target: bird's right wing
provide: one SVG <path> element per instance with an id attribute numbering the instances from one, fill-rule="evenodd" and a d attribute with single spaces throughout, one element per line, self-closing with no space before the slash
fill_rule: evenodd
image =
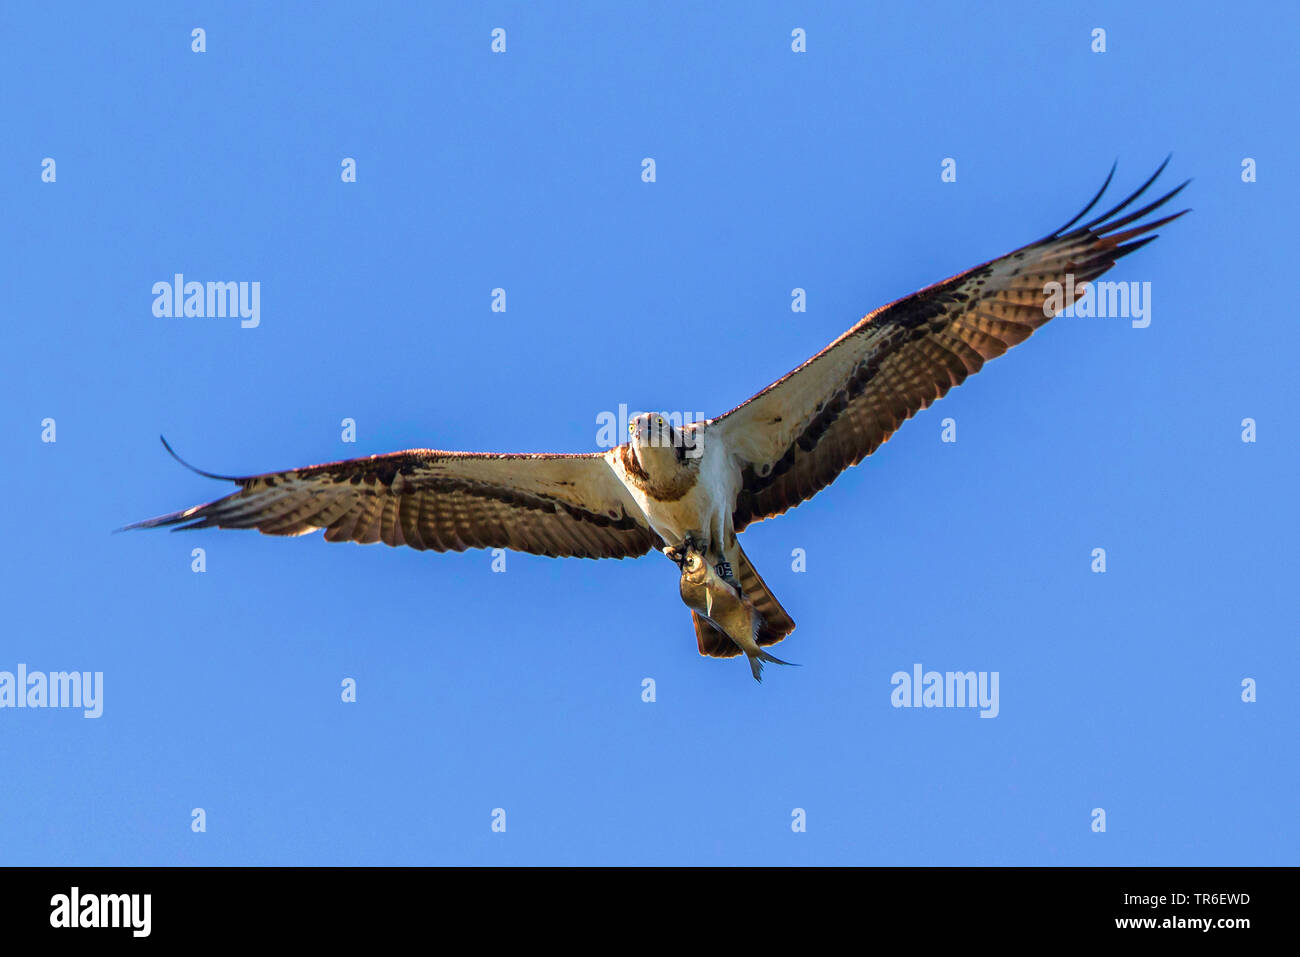
<path id="1" fill-rule="evenodd" d="M 639 556 L 663 544 L 601 455 L 488 454 L 423 450 L 410 450 L 246 477 L 205 475 L 238 483 L 239 490 L 219 500 L 127 526 L 131 528 L 174 526 L 181 528 L 255 528 L 267 534 L 293 536 L 324 529 L 326 540 L 407 545 L 420 550 L 461 551 L 470 548 L 505 548 L 553 557 L 617 558 Z"/>

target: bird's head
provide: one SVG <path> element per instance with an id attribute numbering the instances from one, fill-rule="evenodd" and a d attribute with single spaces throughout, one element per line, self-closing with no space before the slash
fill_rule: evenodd
<path id="1" fill-rule="evenodd" d="M 703 450 L 701 430 L 691 424 L 685 427 L 674 424 L 669 415 L 664 413 L 642 413 L 630 418 L 628 425 L 628 444 L 641 468 L 647 472 L 662 479 L 697 471 Z"/>
<path id="2" fill-rule="evenodd" d="M 642 450 L 657 448 L 671 448 L 680 443 L 670 420 L 661 413 L 640 413 L 629 420 L 629 442 L 639 455 Z"/>

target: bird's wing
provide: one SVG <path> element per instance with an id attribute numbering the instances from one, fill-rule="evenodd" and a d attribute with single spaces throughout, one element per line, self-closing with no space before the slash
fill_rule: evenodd
<path id="1" fill-rule="evenodd" d="M 266 534 L 294 536 L 324 528 L 327 541 L 379 542 L 442 551 L 500 547 L 547 556 L 614 558 L 638 556 L 661 544 L 633 500 L 600 455 L 518 454 L 485 454 L 428 450 L 411 450 L 246 477 L 204 475 L 235 481 L 241 489 L 219 500 L 127 526 L 131 528 L 174 526 L 181 528 L 255 528 Z"/>
<path id="2" fill-rule="evenodd" d="M 903 422 L 979 370 L 983 364 L 1026 339 L 1054 314 L 1047 291 L 1049 282 L 1064 286 L 1057 308 L 1063 308 L 1083 294 L 1082 283 L 1096 279 L 1121 258 L 1156 238 L 1148 232 L 1180 216 L 1182 212 L 1136 226 L 1128 225 L 1160 207 L 1180 191 L 1186 182 L 1140 209 L 1121 215 L 1163 171 L 1164 163 L 1142 187 L 1117 206 L 1083 225 L 1075 226 L 1099 201 L 1111 177 L 1083 211 L 1058 231 L 1038 241 L 874 311 L 812 359 L 733 410 L 707 424 L 706 438 L 719 435 L 727 449 L 738 457 L 744 476 L 734 515 L 735 530 L 783 512 L 809 498 L 882 445 Z M 1074 296 L 1067 299 L 1072 274 Z"/>

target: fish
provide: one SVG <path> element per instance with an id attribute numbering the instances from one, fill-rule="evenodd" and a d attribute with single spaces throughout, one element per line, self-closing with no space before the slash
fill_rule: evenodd
<path id="1" fill-rule="evenodd" d="M 748 659 L 754 679 L 760 682 L 764 662 L 782 665 L 794 665 L 770 654 L 758 644 L 757 637 L 763 622 L 762 616 L 748 598 L 744 596 L 739 584 L 734 577 L 724 577 L 723 571 L 729 567 L 726 563 L 715 565 L 690 542 L 670 554 L 681 568 L 679 590 L 683 603 L 693 611 L 706 618 L 736 644 Z"/>

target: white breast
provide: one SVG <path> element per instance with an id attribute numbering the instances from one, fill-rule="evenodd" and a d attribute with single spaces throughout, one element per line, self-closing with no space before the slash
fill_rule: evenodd
<path id="1" fill-rule="evenodd" d="M 650 525 L 669 546 L 681 545 L 687 534 L 704 535 L 709 542 L 723 541 L 731 527 L 731 518 L 740 486 L 740 472 L 723 443 L 713 434 L 704 443 L 699 479 L 690 491 L 675 501 L 661 501 L 651 498 L 628 479 L 616 455 L 608 454 L 604 457 L 645 515 Z"/>

